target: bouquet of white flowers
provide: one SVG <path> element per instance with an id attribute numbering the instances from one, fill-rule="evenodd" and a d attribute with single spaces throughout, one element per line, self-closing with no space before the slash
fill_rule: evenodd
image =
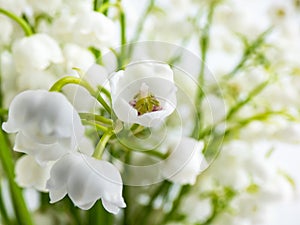
<path id="1" fill-rule="evenodd" d="M 300 93 L 300 67 L 298 60 L 300 49 L 300 32 L 299 1 L 285 0 L 248 1 L 244 0 L 169 0 L 165 1 L 145 0 L 75 0 L 0 0 L 0 118 L 2 126 L 0 130 L 0 224 L 9 225 L 57 224 L 142 225 L 255 225 L 266 223 L 273 204 L 289 198 L 295 193 L 296 184 L 290 175 L 278 166 L 272 157 L 274 151 L 291 146 L 297 146 L 300 141 L 300 105 L 298 97 Z"/>

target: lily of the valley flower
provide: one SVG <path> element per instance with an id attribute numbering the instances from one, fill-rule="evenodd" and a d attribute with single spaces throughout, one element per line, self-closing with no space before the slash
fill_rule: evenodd
<path id="1" fill-rule="evenodd" d="M 171 141 L 169 147 L 169 156 L 163 163 L 162 174 L 166 179 L 176 183 L 183 184 L 189 184 L 193 185 L 196 181 L 197 176 L 207 167 L 207 163 L 202 153 L 202 150 L 205 144 L 201 141 L 198 141 L 194 139 L 186 137 L 182 137 L 179 143 L 176 145 L 177 141 Z"/>
<path id="2" fill-rule="evenodd" d="M 19 73 L 23 73 L 38 70 L 43 70 L 47 68 L 51 63 L 59 63 L 63 61 L 63 56 L 60 48 L 58 44 L 54 39 L 49 36 L 45 34 L 36 34 L 29 37 L 25 37 L 16 42 L 13 46 L 13 55 L 15 63 L 16 69 Z"/>
<path id="3" fill-rule="evenodd" d="M 22 187 L 26 188 L 30 188 L 32 187 L 40 191 L 46 192 L 47 191 L 46 187 L 46 183 L 47 181 L 50 177 L 50 170 L 52 165 L 50 164 L 42 167 L 41 165 L 37 163 L 33 157 L 29 155 L 25 155 L 23 156 L 17 160 L 16 164 L 15 169 L 16 178 L 15 179 L 18 184 Z"/>
<path id="4" fill-rule="evenodd" d="M 27 153 L 35 158 L 41 164 L 49 161 L 53 161 L 58 159 L 69 151 L 74 151 L 76 147 L 83 136 L 84 128 L 78 114 L 66 98 L 62 93 L 50 92 L 43 90 L 36 90 L 34 91 L 24 91 L 16 96 L 11 103 L 9 110 L 8 121 L 2 124 L 2 129 L 9 133 L 17 133 L 14 149 L 16 151 Z"/>
<path id="5" fill-rule="evenodd" d="M 76 17 L 73 27 L 73 30 L 77 33 L 74 36 L 74 41 L 79 44 L 83 46 L 90 47 L 92 46 L 100 49 L 104 47 L 108 47 L 113 45 L 116 41 L 116 27 L 112 20 L 100 13 L 91 11 L 87 13 L 83 13 Z"/>
<path id="6" fill-rule="evenodd" d="M 128 123 L 136 123 L 148 127 L 154 126 L 158 124 L 173 112 L 176 106 L 176 88 L 173 79 L 173 72 L 168 64 L 145 62 L 147 63 L 129 65 L 124 71 L 117 72 L 110 80 L 111 86 L 113 108 L 116 115 L 121 121 Z"/>
<path id="7" fill-rule="evenodd" d="M 54 203 L 60 200 L 67 194 L 74 203 L 77 206 L 82 209 L 87 210 L 91 208 L 99 198 L 101 199 L 104 207 L 108 212 L 116 214 L 122 208 L 127 207 L 122 197 L 122 180 L 119 172 L 115 166 L 108 162 L 100 160 L 78 153 L 68 153 L 56 162 L 52 168 L 50 173 L 51 177 L 48 181 L 47 184 L 50 194 L 51 203 Z"/>

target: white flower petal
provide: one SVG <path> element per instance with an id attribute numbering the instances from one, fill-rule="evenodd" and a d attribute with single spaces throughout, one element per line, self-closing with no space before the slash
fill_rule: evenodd
<path id="1" fill-rule="evenodd" d="M 178 145 L 176 146 L 177 141 L 173 140 L 170 144 L 170 156 L 163 162 L 162 175 L 167 179 L 173 182 L 183 184 L 194 184 L 198 175 L 208 166 L 205 159 L 201 152 L 204 146 L 203 142 L 192 139 L 193 138 L 182 137 Z"/>
<path id="2" fill-rule="evenodd" d="M 61 197 L 60 193 L 67 193 L 75 205 L 85 210 L 91 208 L 98 199 L 101 199 L 115 206 L 111 212 L 115 213 L 117 208 L 122 208 L 126 206 L 122 197 L 122 180 L 117 168 L 110 163 L 105 161 L 95 159 L 91 157 L 78 153 L 68 153 L 55 163 L 51 171 L 50 179 L 48 180 L 47 187 L 50 193 L 51 203 L 55 202 Z"/>
<path id="3" fill-rule="evenodd" d="M 36 34 L 29 37 L 23 38 L 16 42 L 13 47 L 13 55 L 17 71 L 20 73 L 33 70 L 43 70 L 47 68 L 51 63 L 59 63 L 63 61 L 62 53 L 59 46 L 57 42 L 49 36 L 45 34 Z"/>
<path id="4" fill-rule="evenodd" d="M 25 155 L 18 159 L 15 166 L 16 182 L 22 187 L 27 187 L 25 188 L 33 187 L 38 190 L 41 191 L 47 191 L 46 186 L 46 182 L 49 178 L 50 177 L 50 173 L 51 165 L 49 165 L 42 167 L 38 164 L 36 163 L 34 158 L 28 155 Z"/>
<path id="5" fill-rule="evenodd" d="M 60 143 L 48 144 L 40 144 L 35 142 L 28 137 L 25 137 L 21 132 L 16 135 L 16 136 L 14 148 L 15 151 L 20 152 L 26 153 L 30 155 L 35 156 L 36 161 L 41 165 L 45 165 L 48 161 L 53 161 L 57 159 L 62 155 L 71 150 L 76 150 L 74 149 L 69 149 L 70 143 L 69 145 L 68 140 L 66 144 L 62 141 Z"/>
<path id="6" fill-rule="evenodd" d="M 25 91 L 17 95 L 13 100 L 9 108 L 8 122 L 3 123 L 2 127 L 6 132 L 13 133 L 18 132 L 15 146 L 15 150 L 18 151 L 30 154 L 36 158 L 36 160 L 42 163 L 46 161 L 56 160 L 67 152 L 75 150 L 78 143 L 83 137 L 84 129 L 78 114 L 66 98 L 61 93 L 53 92 L 48 92 L 44 90 L 36 90 L 34 91 Z"/>
<path id="7" fill-rule="evenodd" d="M 168 116 L 173 112 L 176 107 L 176 87 L 173 80 L 173 72 L 168 64 L 144 62 L 140 64 L 134 64 L 130 65 L 123 71 L 117 72 L 110 80 L 112 96 L 113 109 L 117 117 L 124 122 L 129 123 L 135 123 L 150 127 L 159 124 Z M 141 115 L 138 112 L 130 103 L 135 97 L 146 86 L 148 92 L 154 96 L 155 99 L 159 101 L 161 109 L 156 111 L 148 112 Z"/>
<path id="8" fill-rule="evenodd" d="M 66 188 L 62 187 L 63 188 L 57 189 L 54 191 L 49 192 L 50 199 L 50 203 L 54 203 L 63 199 L 67 194 Z"/>
<path id="9" fill-rule="evenodd" d="M 120 210 L 121 209 L 117 206 L 107 201 L 103 200 L 102 201 L 103 207 L 109 212 L 115 214 L 117 214 Z"/>

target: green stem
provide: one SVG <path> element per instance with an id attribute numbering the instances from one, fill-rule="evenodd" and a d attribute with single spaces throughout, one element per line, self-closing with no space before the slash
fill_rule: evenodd
<path id="1" fill-rule="evenodd" d="M 19 17 L 13 13 L 2 8 L 0 8 L 0 14 L 4 14 L 5 15 L 16 22 L 16 23 L 20 25 L 24 32 L 26 36 L 30 36 L 34 33 L 33 32 L 29 24 L 23 19 Z"/>
<path id="2" fill-rule="evenodd" d="M 100 94 L 96 91 L 93 88 L 88 82 L 80 78 L 70 76 L 66 76 L 57 81 L 50 89 L 49 91 L 55 91 L 60 92 L 65 85 L 72 84 L 76 84 L 81 86 L 88 90 L 91 95 L 97 99 L 97 100 L 104 108 L 109 114 L 111 113 L 111 109 Z"/>
<path id="3" fill-rule="evenodd" d="M 249 102 L 257 95 L 263 91 L 266 86 L 270 83 L 270 80 L 269 80 L 262 83 L 253 89 L 248 95 L 245 99 L 238 102 L 232 107 L 226 115 L 220 122 L 228 121 L 229 120 L 244 106 Z M 199 135 L 199 137 L 200 139 L 214 132 L 217 125 L 213 125 L 203 130 Z M 227 130 L 226 132 L 228 132 Z"/>
<path id="4" fill-rule="evenodd" d="M 204 96 L 204 89 L 205 81 L 204 77 L 205 73 L 205 66 L 209 44 L 210 36 L 210 28 L 212 23 L 214 12 L 216 2 L 212 2 L 210 5 L 209 11 L 207 17 L 207 22 L 203 30 L 203 33 L 200 39 L 201 55 L 201 67 L 198 79 L 198 88 L 197 90 L 195 102 L 196 110 L 195 125 L 192 136 L 198 139 L 201 132 L 202 126 L 202 119 L 203 121 L 201 109 L 202 103 Z"/>
<path id="5" fill-rule="evenodd" d="M 81 86 L 88 90 L 89 92 L 94 94 L 95 90 L 91 87 L 89 83 L 84 80 L 80 78 L 70 76 L 66 76 L 60 79 L 55 83 L 53 85 L 50 89 L 49 91 L 53 91 L 60 92 L 64 86 L 65 86 L 69 84 L 76 84 Z"/>
<path id="6" fill-rule="evenodd" d="M 126 42 L 127 44 L 126 35 L 126 30 L 125 15 L 122 9 L 120 16 L 121 33 L 121 55 L 120 62 L 119 67 L 123 67 L 124 60 L 126 56 Z"/>
<path id="7" fill-rule="evenodd" d="M 132 198 L 130 194 L 130 186 L 128 185 L 124 185 L 123 188 L 123 196 L 125 201 L 128 207 L 124 208 L 123 216 L 122 220 L 123 218 L 122 224 L 125 225 L 131 225 L 130 220 L 131 204 L 131 200 Z M 131 161 L 132 157 L 131 157 L 132 155 L 130 151 L 127 151 L 124 160 L 124 164 L 127 165 L 131 165 Z M 130 177 L 130 171 L 126 165 L 123 172 L 123 173 L 125 177 Z"/>
<path id="8" fill-rule="evenodd" d="M 0 158 L 2 165 L 3 168 L 7 176 L 10 188 L 13 205 L 17 220 L 19 225 L 33 225 L 33 223 L 25 202 L 23 196 L 21 189 L 18 187 L 14 180 L 14 163 L 12 157 L 11 150 L 7 139 L 4 133 L 1 128 L 0 130 Z"/>
<path id="9" fill-rule="evenodd" d="M 213 223 L 216 219 L 230 207 L 230 204 L 236 195 L 237 193 L 233 190 L 229 188 L 224 187 L 224 189 L 221 194 L 213 193 L 209 196 L 212 204 L 212 208 L 213 208 L 210 216 L 205 221 L 198 223 L 194 224 L 197 225 L 209 225 Z"/>
<path id="10" fill-rule="evenodd" d="M 174 201 L 171 209 L 169 213 L 165 215 L 165 216 L 160 224 L 164 224 L 170 221 L 176 213 L 181 203 L 184 196 L 190 191 L 191 187 L 190 185 L 184 185 L 183 187 L 182 185 L 180 192 L 177 197 Z"/>
<path id="11" fill-rule="evenodd" d="M 268 119 L 272 116 L 280 115 L 283 116 L 287 117 L 287 119 L 294 119 L 289 115 L 282 111 L 269 111 L 271 112 L 266 112 L 257 114 L 244 119 L 240 120 L 236 122 L 238 125 L 232 127 L 227 129 L 225 132 L 225 135 L 227 135 L 246 126 L 250 123 L 254 121 L 263 121 Z"/>
<path id="12" fill-rule="evenodd" d="M 170 183 L 167 181 L 163 181 L 162 183 L 158 185 L 156 189 L 152 192 L 151 197 L 149 201 L 146 206 L 141 207 L 139 211 L 135 214 L 136 216 L 134 222 L 135 220 L 136 224 L 147 224 L 148 220 L 148 219 L 151 215 L 151 213 L 153 210 L 153 204 L 155 200 L 164 190 L 170 186 Z"/>
<path id="13" fill-rule="evenodd" d="M 257 48 L 258 50 L 263 44 L 265 40 L 265 38 L 272 30 L 272 28 L 269 28 L 258 36 L 250 45 L 246 46 L 246 49 L 245 49 L 242 57 L 238 64 L 235 66 L 233 70 L 226 75 L 224 77 L 228 79 L 231 78 L 235 75 L 244 67 L 246 63 L 250 58 L 250 56 L 251 56 L 257 52 Z"/>
<path id="14" fill-rule="evenodd" d="M 9 218 L 7 212 L 3 201 L 1 197 L 0 200 L 0 225 L 2 220 L 3 224 L 10 225 L 12 225 L 12 223 Z M 2 194 L 1 183 L 0 184 L 0 195 Z M 1 182 L 1 178 L 0 180 Z"/>
<path id="15" fill-rule="evenodd" d="M 81 119 L 89 120 L 90 121 L 94 121 L 106 124 L 107 125 L 113 126 L 113 122 L 112 120 L 107 118 L 100 115 L 98 115 L 90 113 L 79 113 Z"/>
<path id="16" fill-rule="evenodd" d="M 87 216 L 88 216 L 87 220 L 89 220 L 84 224 L 102 225 L 113 225 L 114 223 L 114 216 L 106 211 L 103 207 L 100 201 L 97 201 L 93 207 L 89 210 L 88 211 Z"/>
<path id="17" fill-rule="evenodd" d="M 169 154 L 164 154 L 160 152 L 153 150 L 150 150 L 146 151 L 137 151 L 143 154 L 145 154 L 156 157 L 162 159 L 166 159 L 168 155 Z M 134 151 L 134 150 L 135 149 L 131 150 Z"/>
<path id="18" fill-rule="evenodd" d="M 89 125 L 93 126 L 98 130 L 100 130 L 104 132 L 108 132 L 109 130 L 109 128 L 104 126 L 103 125 L 96 122 L 90 121 L 83 119 L 82 122 L 84 125 Z"/>
<path id="19" fill-rule="evenodd" d="M 145 22 L 153 8 L 155 3 L 155 0 L 149 0 L 148 3 L 149 1 L 148 5 L 146 9 L 139 19 L 136 29 L 134 32 L 133 38 L 131 39 L 130 43 L 134 43 L 138 41 L 142 32 L 143 32 Z M 128 51 L 128 55 L 131 56 L 133 50 L 134 44 L 130 44 Z"/>
<path id="20" fill-rule="evenodd" d="M 112 101 L 110 92 L 105 88 L 102 86 L 98 86 L 98 89 L 101 94 L 102 91 L 102 93 L 106 95 L 106 96 L 110 101 L 111 102 Z"/>
<path id="21" fill-rule="evenodd" d="M 97 11 L 100 13 L 103 13 L 104 15 L 104 11 L 105 12 L 111 7 L 115 7 L 120 10 L 120 6 L 119 3 L 113 3 L 107 2 L 103 4 L 102 4 L 100 8 L 99 7 Z"/>
<path id="22" fill-rule="evenodd" d="M 96 147 L 95 151 L 93 155 L 94 158 L 101 159 L 105 148 L 107 143 L 113 134 L 111 131 L 107 131 L 109 132 L 104 133 L 100 139 Z"/>
<path id="23" fill-rule="evenodd" d="M 0 114 L 1 116 L 9 114 L 8 113 L 8 109 L 6 109 L 0 108 Z M 1 85 L 1 80 L 0 83 Z M 1 104 L 1 103 L 0 102 L 0 104 Z"/>
<path id="24" fill-rule="evenodd" d="M 249 102 L 256 96 L 264 90 L 265 88 L 270 82 L 271 81 L 267 80 L 259 85 L 253 89 L 245 99 L 240 101 L 233 107 L 230 110 L 226 116 L 224 120 L 226 121 L 230 119 L 231 119 L 231 117 L 245 105 Z"/>

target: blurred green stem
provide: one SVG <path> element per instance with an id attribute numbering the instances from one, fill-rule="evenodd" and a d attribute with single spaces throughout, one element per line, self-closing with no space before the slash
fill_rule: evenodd
<path id="1" fill-rule="evenodd" d="M 148 3 L 148 7 L 147 5 L 146 9 L 139 19 L 138 22 L 136 29 L 134 32 L 133 38 L 130 41 L 131 44 L 130 45 L 128 51 L 128 56 L 130 57 L 132 53 L 134 45 L 134 43 L 138 41 L 142 32 L 143 32 L 143 27 L 144 29 L 145 22 L 153 8 L 155 4 L 155 0 L 149 0 Z"/>
<path id="2" fill-rule="evenodd" d="M 13 205 L 16 217 L 17 220 L 19 225 L 33 225 L 33 223 L 30 214 L 28 210 L 22 194 L 22 190 L 18 187 L 14 180 L 14 163 L 12 158 L 11 149 L 7 138 L 6 137 L 4 132 L 0 128 L 0 159 L 4 170 L 8 179 L 11 195 Z"/>
<path id="3" fill-rule="evenodd" d="M 20 25 L 20 26 L 23 30 L 26 36 L 30 36 L 34 33 L 33 32 L 29 24 L 23 19 L 19 17 L 13 13 L 2 8 L 0 8 L 0 14 L 4 14 L 5 15 L 16 22 L 16 23 Z"/>
<path id="4" fill-rule="evenodd" d="M 258 36 L 251 44 L 246 45 L 246 47 L 243 53 L 243 55 L 241 59 L 237 65 L 233 68 L 233 70 L 226 75 L 225 74 L 225 78 L 229 79 L 236 75 L 245 65 L 247 61 L 251 58 L 252 55 L 256 53 L 261 46 L 265 43 L 265 39 L 267 35 L 271 32 L 273 28 L 269 28 Z"/>
<path id="5" fill-rule="evenodd" d="M 99 159 L 101 159 L 105 148 L 107 143 L 113 134 L 113 132 L 111 131 L 107 131 L 107 132 L 103 134 L 98 143 L 94 152 L 93 157 Z"/>
<path id="6" fill-rule="evenodd" d="M 96 121 L 102 123 L 106 125 L 112 126 L 113 125 L 113 121 L 112 120 L 107 118 L 100 115 L 98 115 L 90 113 L 79 113 L 81 119 L 83 119 L 91 121 Z"/>
<path id="7" fill-rule="evenodd" d="M 81 86 L 85 88 L 91 95 L 97 99 L 97 100 L 104 108 L 109 114 L 111 113 L 111 109 L 110 107 L 105 101 L 101 95 L 100 92 L 94 90 L 94 88 L 86 81 L 80 78 L 70 76 L 66 76 L 62 78 L 55 83 L 53 85 L 50 89 L 49 91 L 55 91 L 60 92 L 64 86 L 68 85 L 69 84 L 76 84 Z M 101 87 L 101 89 L 103 89 L 105 88 Z"/>
<path id="8" fill-rule="evenodd" d="M 100 201 L 97 201 L 95 205 L 89 211 L 88 209 L 87 216 L 88 216 L 87 220 L 88 220 L 86 224 L 99 225 L 113 225 L 114 223 L 114 218 L 113 214 L 111 214 L 104 209 Z"/>
<path id="9" fill-rule="evenodd" d="M 210 28 L 212 23 L 214 12 L 216 5 L 217 4 L 213 1 L 210 5 L 207 17 L 207 21 L 202 31 L 202 34 L 199 41 L 201 49 L 201 65 L 200 72 L 198 78 L 198 85 L 195 102 L 196 112 L 195 122 L 195 126 L 192 135 L 194 138 L 199 139 L 202 127 L 202 119 L 203 121 L 201 109 L 202 103 L 204 96 L 205 71 L 206 60 L 207 58 L 207 53 L 209 45 L 210 35 Z"/>
<path id="10" fill-rule="evenodd" d="M 123 8 L 121 4 L 121 0 L 119 0 L 118 3 L 120 6 L 120 34 L 121 48 L 121 52 L 119 60 L 119 68 L 123 67 L 124 62 L 126 55 L 126 46 L 127 42 L 126 31 L 126 17 Z"/>
<path id="11" fill-rule="evenodd" d="M 12 222 L 10 220 L 8 216 L 7 211 L 5 207 L 4 203 L 1 197 L 0 198 L 0 216 L 1 214 L 0 221 L 0 225 L 2 220 L 3 224 L 8 225 L 12 225 Z M 0 195 L 2 195 L 1 183 L 0 184 Z M 1 179 L 0 181 L 1 182 Z"/>

